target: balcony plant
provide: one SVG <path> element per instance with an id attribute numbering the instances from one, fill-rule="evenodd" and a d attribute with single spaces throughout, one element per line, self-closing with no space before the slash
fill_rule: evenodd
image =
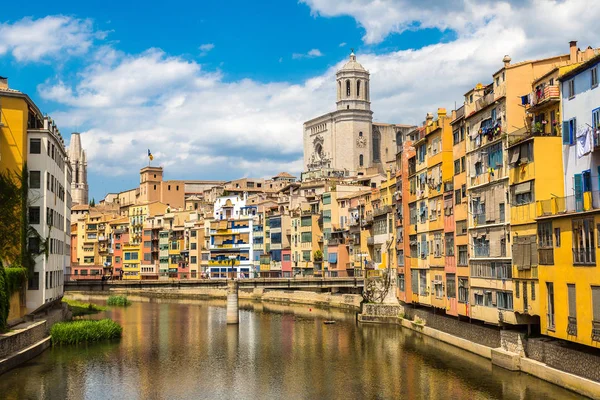
<path id="1" fill-rule="evenodd" d="M 313 255 L 314 262 L 315 261 L 323 261 L 323 254 L 321 250 L 316 250 Z"/>
<path id="2" fill-rule="evenodd" d="M 542 133 L 543 131 L 543 126 L 541 122 L 536 122 L 534 125 L 534 133 Z"/>

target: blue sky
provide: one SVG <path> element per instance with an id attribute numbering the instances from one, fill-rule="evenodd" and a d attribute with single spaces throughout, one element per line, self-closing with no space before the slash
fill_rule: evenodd
<path id="1" fill-rule="evenodd" d="M 366 0 L 303 0 L 262 2 L 240 1 L 150 5 L 146 2 L 28 2 L 26 15 L 20 3 L 3 4 L 0 22 L 0 75 L 9 77 L 9 86 L 29 94 L 43 111 L 55 117 L 64 136 L 77 129 L 88 152 L 90 195 L 98 200 L 108 193 L 135 187 L 148 147 L 156 155 L 155 164 L 164 165 L 167 179 L 231 179 L 243 176 L 270 176 L 284 169 L 298 175 L 302 168 L 302 121 L 334 109 L 334 74 L 353 46 L 361 63 L 372 72 L 372 106 L 375 120 L 396 123 L 419 123 L 428 112 L 462 102 L 461 94 L 480 81 L 488 81 L 505 53 L 515 60 L 567 52 L 567 40 L 579 39 L 582 45 L 600 46 L 599 35 L 571 24 L 569 18 L 597 21 L 596 11 L 588 12 L 583 0 L 564 2 L 545 0 L 533 2 L 483 1 L 476 5 L 458 0 L 448 2 L 397 0 L 384 1 Z"/>

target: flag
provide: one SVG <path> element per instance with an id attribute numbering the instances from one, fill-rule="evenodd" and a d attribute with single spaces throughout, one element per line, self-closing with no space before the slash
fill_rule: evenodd
<path id="1" fill-rule="evenodd" d="M 153 156 L 150 150 L 148 148 L 148 156 L 151 161 L 153 160 Z"/>

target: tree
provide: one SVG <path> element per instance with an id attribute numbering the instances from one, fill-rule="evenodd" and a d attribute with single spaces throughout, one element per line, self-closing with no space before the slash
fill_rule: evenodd
<path id="1" fill-rule="evenodd" d="M 93 197 L 92 199 L 89 203 L 90 208 L 91 207 L 95 207 L 95 200 Z"/>

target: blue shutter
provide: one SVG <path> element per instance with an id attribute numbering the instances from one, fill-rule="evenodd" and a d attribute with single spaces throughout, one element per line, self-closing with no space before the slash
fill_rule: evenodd
<path id="1" fill-rule="evenodd" d="M 580 212 L 581 211 L 583 210 L 583 182 L 582 175 L 580 174 L 575 174 L 574 177 L 574 185 L 575 199 L 575 203 L 576 211 Z"/>
<path id="2" fill-rule="evenodd" d="M 570 144 L 569 139 L 569 122 L 567 121 L 563 121 L 562 132 L 562 142 L 565 146 L 566 145 Z"/>

